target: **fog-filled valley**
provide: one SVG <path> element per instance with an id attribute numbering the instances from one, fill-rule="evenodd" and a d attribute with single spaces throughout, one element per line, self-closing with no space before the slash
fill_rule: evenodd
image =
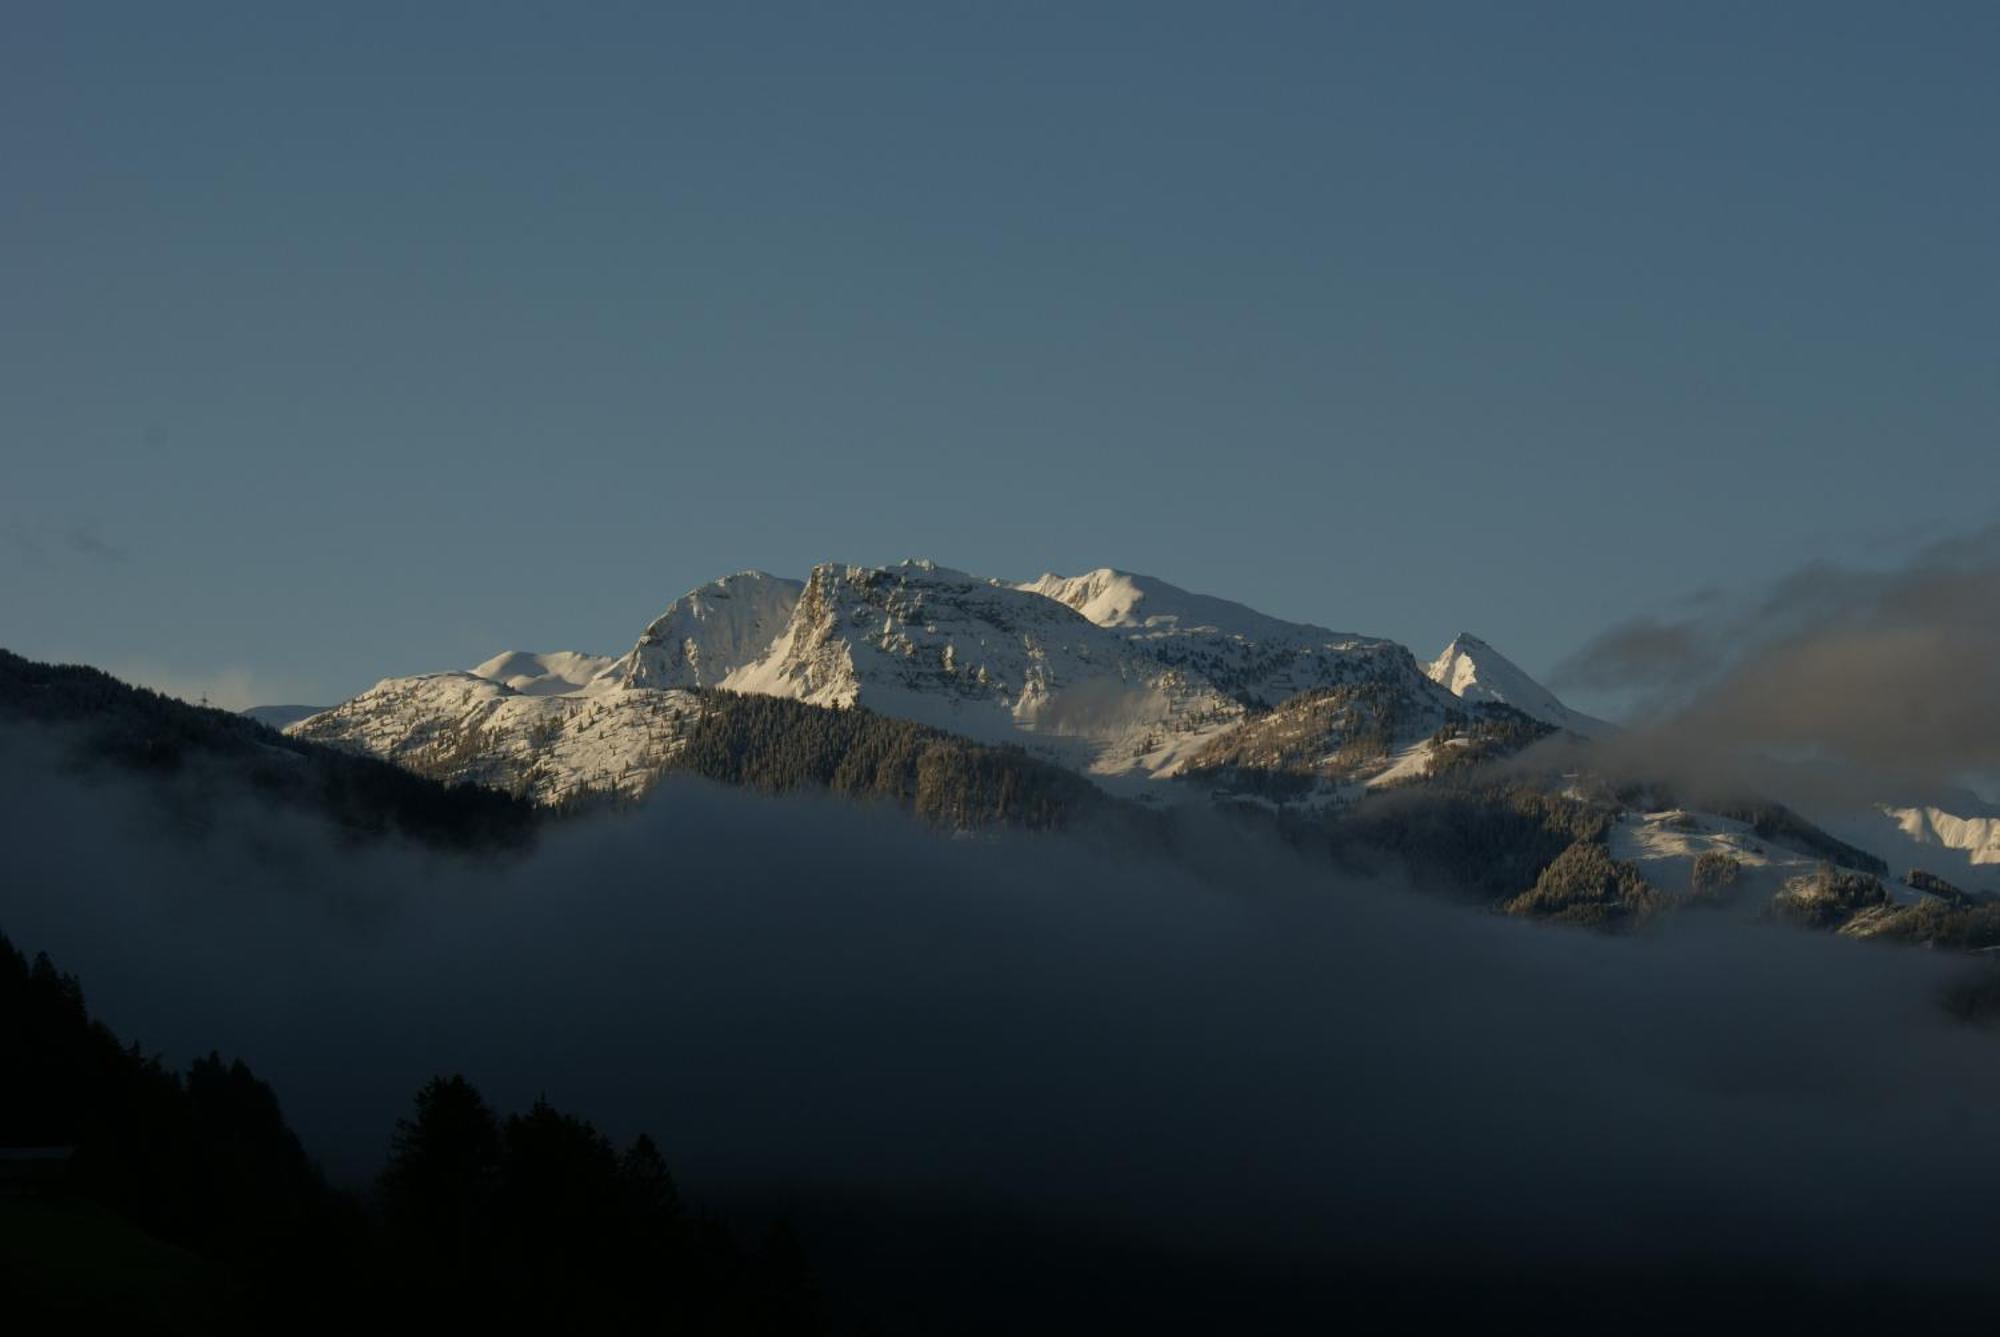
<path id="1" fill-rule="evenodd" d="M 366 1194 L 409 1093 L 434 1074 L 462 1072 L 501 1109 L 547 1101 L 586 1112 L 616 1139 L 649 1130 L 693 1199 L 796 1224 L 835 1309 L 888 1330 L 1089 1326 L 1097 1303 L 1153 1305 L 1195 1327 L 1254 1299 L 1270 1320 L 1314 1325 L 1346 1294 L 1442 1259 L 1475 1297 L 1485 1276 L 1543 1278 L 1621 1294 L 1711 1272 L 1758 1294 L 1955 1294 L 1984 1285 L 2000 1156 L 1986 1126 L 2000 1092 L 2000 1039 L 1951 1017 L 1939 1000 L 1984 962 L 1826 937 L 1724 914 L 1676 916 L 1652 932 L 1616 937 L 1499 918 L 1403 878 L 1348 876 L 1253 825 L 1190 811 L 1153 847 L 1115 825 L 1063 834 L 943 834 L 886 807 L 669 780 L 639 806 L 548 826 L 530 846 L 463 853 L 352 833 L 227 786 L 193 806 L 175 795 L 185 778 L 65 766 L 66 734 L 16 726 L 5 734 L 0 796 L 11 823 L 5 933 L 80 975 L 94 1014 L 174 1067 L 213 1049 L 249 1061 L 334 1183 Z"/>

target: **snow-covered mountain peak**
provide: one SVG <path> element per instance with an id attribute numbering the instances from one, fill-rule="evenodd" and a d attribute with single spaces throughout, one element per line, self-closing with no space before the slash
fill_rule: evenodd
<path id="1" fill-rule="evenodd" d="M 825 706 L 860 706 L 986 741 L 1012 742 L 1099 777 L 1169 777 L 1188 768 L 1304 768 L 1329 785 L 1402 774 L 1391 762 L 1421 766 L 1427 738 L 1469 706 L 1498 701 L 1579 733 L 1603 727 L 1568 710 L 1482 641 L 1463 635 L 1428 669 L 1397 643 L 1279 619 L 1230 600 L 1191 592 L 1154 577 L 1109 567 L 1022 583 L 992 580 L 915 557 L 886 567 L 823 562 L 802 581 L 746 570 L 697 587 L 672 602 L 616 661 L 575 652 L 499 654 L 471 671 L 389 679 L 350 703 L 300 722 L 298 732 L 454 775 L 481 775 L 547 796 L 606 786 L 635 790 L 680 745 L 700 687 L 787 697 Z"/>
<path id="2" fill-rule="evenodd" d="M 826 563 L 813 569 L 787 626 L 763 657 L 731 673 L 721 685 L 732 690 L 788 696 L 823 705 L 860 705 L 979 738 L 1029 743 L 1078 765 L 1118 771 L 1148 764 L 1140 758 L 1167 735 L 1218 726 L 1240 716 L 1240 708 L 1204 680 L 1139 651 L 1123 634 L 1096 626 L 1074 609 L 1035 593 L 926 562 L 907 562 L 883 568 Z"/>
<path id="3" fill-rule="evenodd" d="M 1161 634 L 1209 633 L 1255 641 L 1349 641 L 1361 639 L 1319 627 L 1277 619 L 1231 600 L 1194 593 L 1153 577 L 1106 567 L 1070 577 L 1050 573 L 1012 587 L 1036 593 L 1071 607 L 1097 626 Z"/>
<path id="4" fill-rule="evenodd" d="M 499 683 L 521 694 L 541 696 L 568 694 L 591 686 L 614 662 L 611 658 L 572 651 L 542 652 L 506 651 L 487 660 L 470 670 L 471 675 Z"/>
<path id="5" fill-rule="evenodd" d="M 1157 584 L 1146 577 L 1104 567 L 1071 578 L 1048 572 L 1033 581 L 1016 584 L 1014 588 L 1039 594 L 1071 607 L 1096 625 L 1103 627 L 1137 627 L 1145 625 L 1148 614 L 1137 611 L 1147 602 L 1148 585 Z"/>
<path id="6" fill-rule="evenodd" d="M 675 601 L 643 631 L 632 651 L 614 664 L 608 674 L 623 688 L 681 688 L 717 685 L 732 672 L 764 654 L 789 623 L 804 582 L 753 570 L 732 574 L 693 589 Z"/>
<path id="7" fill-rule="evenodd" d="M 1597 736 L 1611 729 L 1605 722 L 1572 710 L 1511 661 L 1476 636 L 1461 632 L 1425 670 L 1429 678 L 1462 700 L 1473 704 L 1490 703 L 1509 706 L 1541 722 L 1585 736 Z"/>
<path id="8" fill-rule="evenodd" d="M 1139 650 L 1163 662 L 1204 677 L 1230 696 L 1254 707 L 1274 706 L 1294 695 L 1351 681 L 1353 655 L 1371 655 L 1391 642 L 1276 618 L 1234 601 L 1187 591 L 1160 579 L 1107 567 L 1068 578 L 1054 573 L 1014 586 L 1073 609 L 1096 625 L 1126 637 Z"/>

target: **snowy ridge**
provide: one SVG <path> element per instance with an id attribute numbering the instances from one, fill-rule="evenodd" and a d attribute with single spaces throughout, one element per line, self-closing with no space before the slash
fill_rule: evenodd
<path id="1" fill-rule="evenodd" d="M 987 741 L 1014 742 L 1078 768 L 1110 774 L 1146 768 L 1167 737 L 1221 728 L 1241 717 L 1244 709 L 1205 681 L 1136 651 L 1122 636 L 1099 627 L 1060 602 L 922 560 L 883 569 L 825 564 L 814 569 L 786 627 L 764 657 L 729 674 L 722 686 L 832 706 L 860 705 Z"/>
<path id="2" fill-rule="evenodd" d="M 293 725 L 292 732 L 397 761 L 443 778 L 481 780 L 552 802 L 584 789 L 642 790 L 677 748 L 698 707 L 688 688 L 719 687 L 837 707 L 858 705 L 985 741 L 1012 743 L 1126 789 L 1195 769 L 1277 767 L 1340 787 L 1422 773 L 1424 740 L 1448 718 L 1499 700 L 1567 727 L 1592 726 L 1482 644 L 1464 637 L 1429 671 L 1398 643 L 1270 617 L 1243 605 L 1112 568 L 1012 584 L 913 559 L 887 568 L 823 563 L 804 582 L 752 571 L 726 576 L 676 598 L 617 660 L 578 652 L 505 652 L 469 671 L 388 679 L 353 700 Z"/>
<path id="3" fill-rule="evenodd" d="M 560 695 L 588 688 L 613 662 L 610 658 L 569 651 L 542 653 L 509 651 L 495 656 L 470 670 L 473 675 L 491 680 L 527 695 Z"/>
<path id="4" fill-rule="evenodd" d="M 1461 632 L 1427 668 L 1429 678 L 1469 704 L 1488 703 L 1506 705 L 1544 723 L 1586 737 L 1599 737 L 1613 730 L 1608 723 L 1565 707 L 1554 695 L 1484 641 Z"/>
<path id="5" fill-rule="evenodd" d="M 1365 639 L 1305 624 L 1287 622 L 1258 612 L 1243 604 L 1213 596 L 1195 594 L 1158 579 L 1106 567 L 1070 578 L 1047 572 L 1036 580 L 1012 586 L 1061 602 L 1100 627 L 1143 630 L 1158 635 L 1209 633 L 1253 641 L 1339 642 Z"/>
<path id="6" fill-rule="evenodd" d="M 445 782 L 477 782 L 552 805 L 587 791 L 643 792 L 685 741 L 686 730 L 699 714 L 699 699 L 686 691 L 578 692 L 566 695 L 528 694 L 478 674 L 451 672 L 385 680 L 355 699 L 290 726 L 289 734 L 373 755 Z"/>
<path id="7" fill-rule="evenodd" d="M 1960 817 L 1934 807 L 1885 809 L 1885 813 L 1909 839 L 1918 844 L 1963 852 L 1971 865 L 2000 864 L 2000 817 Z"/>
<path id="8" fill-rule="evenodd" d="M 649 688 L 717 686 L 732 672 L 764 655 L 787 625 L 803 588 L 803 583 L 753 570 L 724 577 L 692 590 L 675 601 L 643 631 L 633 649 L 608 670 L 608 676 L 620 687 Z"/>
<path id="9" fill-rule="evenodd" d="M 1849 841 L 1884 858 L 1899 876 L 1914 868 L 1942 876 L 1968 890 L 2000 894 L 2000 816 L 1968 794 L 1963 815 L 1933 804 L 1900 805 L 1886 804 L 1835 815 L 1821 824 Z"/>
<path id="10" fill-rule="evenodd" d="M 1012 587 L 1036 593 L 1073 608 L 1094 624 L 1123 634 L 1138 651 L 1204 680 L 1222 692 L 1253 708 L 1273 707 L 1303 692 L 1337 686 L 1352 680 L 1355 658 L 1371 656 L 1392 642 L 1274 618 L 1232 601 L 1193 593 L 1151 577 L 1104 568 L 1071 578 L 1052 574 Z"/>

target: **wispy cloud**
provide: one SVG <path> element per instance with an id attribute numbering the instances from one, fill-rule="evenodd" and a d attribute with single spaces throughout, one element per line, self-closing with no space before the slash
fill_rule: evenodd
<path id="1" fill-rule="evenodd" d="M 70 551 L 89 558 L 121 564 L 130 561 L 131 554 L 126 548 L 108 541 L 92 525 L 82 522 L 78 522 L 69 526 L 64 533 L 65 544 Z"/>
<path id="2" fill-rule="evenodd" d="M 1902 785 L 1949 786 L 2000 767 L 2000 523 L 1966 536 L 1935 542 L 1895 570 L 1876 570 L 1817 562 L 1750 594 L 1687 606 L 1681 614 L 1636 618 L 1605 631 L 1560 666 L 1551 680 L 1558 686 L 1629 692 L 1638 702 L 1632 752 L 1670 758 L 1749 752 L 1818 759 Z"/>
<path id="3" fill-rule="evenodd" d="M 131 561 L 132 554 L 129 548 L 106 537 L 94 522 L 80 519 L 63 524 L 44 519 L 12 521 L 1 531 L 18 558 L 39 567 L 54 565 L 66 558 L 79 558 L 92 563 L 125 564 Z"/>

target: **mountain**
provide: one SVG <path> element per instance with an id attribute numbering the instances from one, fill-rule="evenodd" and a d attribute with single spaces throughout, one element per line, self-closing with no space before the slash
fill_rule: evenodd
<path id="1" fill-rule="evenodd" d="M 699 709 L 695 696 L 682 689 L 625 689 L 593 680 L 569 692 L 524 691 L 474 672 L 447 672 L 384 680 L 356 698 L 290 726 L 289 735 L 377 757 L 441 782 L 483 784 L 551 806 L 594 794 L 643 792 L 678 750 Z"/>
<path id="2" fill-rule="evenodd" d="M 1352 663 L 1394 644 L 1387 641 L 1274 618 L 1229 600 L 1189 592 L 1149 576 L 1102 568 L 1073 578 L 1050 574 L 1014 587 L 1063 603 L 1096 625 L 1117 632 L 1148 657 L 1193 673 L 1253 710 L 1275 706 L 1302 692 L 1339 685 L 1353 678 Z"/>
<path id="3" fill-rule="evenodd" d="M 1602 736 L 1613 728 L 1606 722 L 1572 710 L 1513 663 L 1481 639 L 1461 632 L 1425 670 L 1430 678 L 1467 703 L 1506 705 L 1551 726 L 1588 738 Z"/>
<path id="4" fill-rule="evenodd" d="M 789 622 L 805 584 L 753 570 L 720 578 L 677 599 L 642 632 L 634 649 L 608 669 L 607 677 L 620 686 L 632 688 L 682 688 L 720 685 L 730 674 L 764 655 Z"/>
<path id="5" fill-rule="evenodd" d="M 1886 804 L 1814 816 L 1841 838 L 1882 856 L 1900 875 L 1915 869 L 1942 876 L 1965 889 L 1987 895 L 2000 895 L 2000 814 L 1973 795 L 1941 798 L 1950 808 L 1934 803 Z"/>
<path id="6" fill-rule="evenodd" d="M 1352 648 L 1343 659 L 1322 666 L 1334 681 L 1302 691 L 1203 744 L 1189 756 L 1183 777 L 1203 783 L 1216 796 L 1252 795 L 1269 801 L 1350 802 L 1361 788 L 1382 787 L 1423 776 L 1448 725 L 1466 722 L 1469 709 L 1429 679 L 1406 648 L 1385 641 Z M 1475 703 L 1473 712 L 1490 709 Z"/>
<path id="7" fill-rule="evenodd" d="M 471 670 L 386 679 L 357 698 L 291 726 L 294 734 L 396 761 L 433 777 L 494 785 L 548 804 L 595 792 L 641 793 L 680 753 L 703 708 L 694 694 L 714 688 L 829 707 L 859 707 L 989 745 L 1014 744 L 1125 794 L 1183 798 L 1190 788 L 1159 783 L 1186 776 L 1198 793 L 1261 783 L 1250 772 L 1274 770 L 1305 779 L 1316 801 L 1352 798 L 1358 786 L 1421 776 L 1439 730 L 1510 708 L 1563 727 L 1592 725 L 1478 642 L 1459 646 L 1471 670 L 1442 682 L 1396 642 L 1271 617 L 1244 605 L 1113 568 L 1011 583 L 916 560 L 880 568 L 825 562 L 801 582 L 750 570 L 719 579 L 676 598 L 617 660 L 579 653 L 507 652 Z"/>
<path id="8" fill-rule="evenodd" d="M 1963 852 L 1969 865 L 2000 865 L 2000 816 L 1958 816 L 1934 807 L 1885 809 L 1885 814 L 1915 844 Z"/>
<path id="9" fill-rule="evenodd" d="M 609 658 L 568 651 L 545 653 L 506 651 L 470 670 L 470 674 L 499 683 L 518 693 L 537 696 L 566 694 L 587 688 L 615 662 Z"/>
<path id="10" fill-rule="evenodd" d="M 596 795 L 644 793 L 682 749 L 701 706 L 689 689 L 714 686 L 767 650 L 790 619 L 804 583 L 753 571 L 723 577 L 677 598 L 643 630 L 631 651 L 617 658 L 574 652 L 503 652 L 472 669 L 385 679 L 356 698 L 291 726 L 295 735 L 383 758 L 435 780 L 486 784 L 546 805 L 561 805 Z"/>
<path id="11" fill-rule="evenodd" d="M 1234 601 L 1190 592 L 1158 579 L 1106 567 L 1069 578 L 1049 572 L 1035 580 L 1013 586 L 1068 605 L 1098 627 L 1138 629 L 1155 636 L 1212 634 L 1254 642 L 1277 643 L 1292 639 L 1307 641 L 1354 641 L 1362 638 L 1271 617 Z"/>
<path id="12" fill-rule="evenodd" d="M 1321 830 L 1347 850 L 1426 858 L 1511 912 L 1608 925 L 1636 922 L 1696 886 L 1699 865 L 1732 860 L 1743 886 L 1803 884 L 1822 859 L 1874 883 L 1896 860 L 1978 893 L 1984 880 L 1964 876 L 1994 845 L 1993 824 L 1930 811 L 1875 810 L 1873 820 L 1894 834 L 1846 839 L 1761 800 L 1687 805 L 1533 759 L 1499 773 L 1481 763 L 1518 755 L 1556 730 L 1597 738 L 1612 727 L 1573 710 L 1483 640 L 1463 634 L 1428 664 L 1394 641 L 1271 617 L 1245 605 L 1114 568 L 1010 582 L 916 560 L 882 567 L 821 563 L 802 581 L 746 570 L 689 590 L 649 621 L 625 655 L 509 650 L 468 669 L 386 678 L 357 697 L 289 724 L 288 739 L 382 760 L 432 781 L 483 786 L 547 808 L 642 795 L 674 770 L 764 789 L 803 786 L 899 805 L 945 827 L 1054 826 L 1145 806 L 1222 803 L 1252 821 L 1262 811 Z M 1915 903 L 1899 890 L 1881 904 Z M 1814 906 L 1834 892 L 1800 893 Z"/>
<path id="13" fill-rule="evenodd" d="M 1243 708 L 1204 677 L 1153 657 L 1056 600 L 920 560 L 884 568 L 824 564 L 813 570 L 786 626 L 762 657 L 732 672 L 721 684 L 733 690 L 788 697 L 819 705 L 862 706 L 988 742 L 1017 742 L 1052 760 L 1105 775 L 1170 769 L 1176 742 L 1227 726 L 1243 716 Z"/>

